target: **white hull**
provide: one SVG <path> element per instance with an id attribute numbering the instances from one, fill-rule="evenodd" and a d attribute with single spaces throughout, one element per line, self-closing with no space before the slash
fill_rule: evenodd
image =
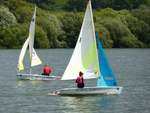
<path id="1" fill-rule="evenodd" d="M 117 95 L 121 93 L 122 91 L 122 87 L 114 86 L 111 86 L 107 87 L 92 87 L 78 88 L 66 88 L 58 90 L 54 92 L 53 93 L 53 94 L 65 96 L 80 96 L 95 95 Z"/>
<path id="2" fill-rule="evenodd" d="M 32 74 L 24 74 L 20 73 L 16 75 L 19 80 L 53 80 L 60 79 L 60 75 L 59 77 L 55 76 L 50 76 L 52 75 L 48 76 L 44 75 Z"/>

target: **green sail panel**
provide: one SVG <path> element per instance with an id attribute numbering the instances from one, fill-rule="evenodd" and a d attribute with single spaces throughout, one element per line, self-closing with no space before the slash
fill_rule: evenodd
<path id="1" fill-rule="evenodd" d="M 84 68 L 88 70 L 92 70 L 94 72 L 99 72 L 99 66 L 98 61 L 97 48 L 96 43 L 95 30 L 94 26 L 93 17 L 92 10 L 90 2 L 87 6 L 86 13 L 85 11 L 85 16 L 83 22 L 81 33 L 82 34 L 80 38 L 81 42 L 81 50 L 82 64 Z"/>

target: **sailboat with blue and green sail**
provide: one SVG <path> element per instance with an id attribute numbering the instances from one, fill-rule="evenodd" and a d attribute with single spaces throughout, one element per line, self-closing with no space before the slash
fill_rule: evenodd
<path id="1" fill-rule="evenodd" d="M 83 75 L 84 79 L 90 79 L 97 78 L 97 85 L 93 87 L 77 88 L 65 88 L 58 90 L 57 90 L 53 93 L 60 95 L 89 95 L 108 94 L 120 94 L 122 90 L 122 87 L 118 86 L 117 81 L 113 72 L 112 71 L 111 67 L 110 67 L 108 62 L 103 48 L 98 36 L 98 33 L 95 34 L 95 29 L 94 25 L 93 18 L 92 10 L 91 1 L 89 0 L 86 10 L 82 25 L 78 39 L 73 53 L 69 63 L 62 77 L 62 80 L 72 80 L 77 78 L 79 72 L 81 71 L 85 74 Z"/>

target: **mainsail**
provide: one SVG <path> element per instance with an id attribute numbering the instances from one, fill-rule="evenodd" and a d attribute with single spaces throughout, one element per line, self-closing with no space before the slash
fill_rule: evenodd
<path id="1" fill-rule="evenodd" d="M 19 56 L 18 65 L 18 69 L 19 71 L 24 70 L 24 67 L 23 62 L 27 47 L 29 46 L 30 59 L 30 63 L 31 67 L 34 66 L 38 65 L 42 63 L 38 56 L 37 55 L 33 47 L 34 47 L 34 40 L 35 30 L 35 26 L 36 12 L 36 8 L 35 6 L 35 10 L 30 24 L 29 35 L 23 46 Z"/>
<path id="2" fill-rule="evenodd" d="M 96 43 L 95 32 L 93 18 L 91 3 L 91 1 L 89 0 L 89 2 L 87 6 L 83 22 L 79 36 L 73 53 L 69 63 L 62 77 L 62 80 L 66 80 L 75 79 L 77 78 L 79 72 L 82 71 L 84 73 L 84 77 L 85 79 L 96 78 L 96 76 L 100 75 L 98 59 Z"/>
<path id="3" fill-rule="evenodd" d="M 34 42 L 35 28 L 36 14 L 36 6 L 35 8 L 34 15 L 33 16 L 30 24 L 29 35 L 29 50 L 31 63 L 31 67 L 34 66 L 38 65 L 42 63 L 38 56 L 37 55 L 33 47 L 34 47 Z"/>

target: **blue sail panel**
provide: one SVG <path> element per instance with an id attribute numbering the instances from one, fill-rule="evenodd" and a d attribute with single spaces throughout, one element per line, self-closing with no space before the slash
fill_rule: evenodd
<path id="1" fill-rule="evenodd" d="M 111 68 L 107 60 L 104 49 L 103 48 L 98 36 L 98 33 L 96 33 L 96 39 L 98 51 L 99 64 L 100 68 L 101 76 L 99 76 L 97 82 L 97 86 L 117 86 L 117 82 L 115 78 L 114 73 L 113 73 Z"/>

